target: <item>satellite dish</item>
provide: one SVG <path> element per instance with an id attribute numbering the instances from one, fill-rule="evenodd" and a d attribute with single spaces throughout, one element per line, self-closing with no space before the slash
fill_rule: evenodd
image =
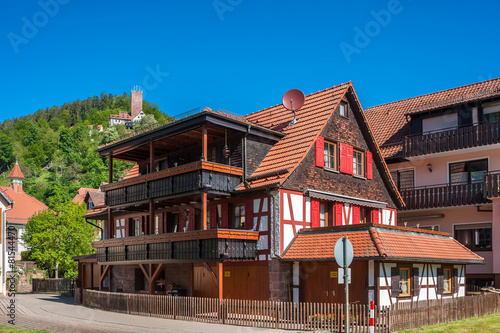
<path id="1" fill-rule="evenodd" d="M 297 123 L 299 119 L 296 119 L 296 110 L 300 109 L 303 105 L 305 101 L 305 96 L 303 92 L 301 90 L 297 89 L 291 89 L 284 94 L 282 101 L 283 106 L 287 109 L 293 111 L 294 115 L 294 119 L 292 121 L 289 125 L 291 126 Z"/>

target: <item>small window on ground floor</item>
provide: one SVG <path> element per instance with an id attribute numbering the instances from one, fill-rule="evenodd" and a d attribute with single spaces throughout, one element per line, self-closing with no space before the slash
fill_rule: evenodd
<path id="1" fill-rule="evenodd" d="M 410 268 L 408 267 L 401 267 L 400 270 L 399 292 L 399 296 L 402 297 L 407 296 L 411 296 L 411 281 Z"/>

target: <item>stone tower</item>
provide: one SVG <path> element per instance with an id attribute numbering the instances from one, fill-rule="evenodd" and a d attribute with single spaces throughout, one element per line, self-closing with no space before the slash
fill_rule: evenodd
<path id="1" fill-rule="evenodd" d="M 142 106 L 143 92 L 142 90 L 138 90 L 138 87 L 134 87 L 131 92 L 131 115 L 132 121 L 142 110 Z"/>

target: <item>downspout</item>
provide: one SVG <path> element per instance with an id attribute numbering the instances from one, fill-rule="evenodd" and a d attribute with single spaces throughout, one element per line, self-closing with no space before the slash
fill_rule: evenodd
<path id="1" fill-rule="evenodd" d="M 85 219 L 85 222 L 101 230 L 101 240 L 103 240 L 103 228 L 102 228 L 99 226 L 91 222 L 90 223 L 88 219 Z"/>
<path id="2" fill-rule="evenodd" d="M 2 261 L 2 289 L 4 290 L 0 291 L 5 295 L 6 289 L 6 240 L 5 234 L 6 236 L 6 222 L 7 224 L 6 216 L 6 212 L 12 209 L 13 209 L 14 203 L 15 202 L 11 202 L 11 207 L 9 208 L 4 210 L 3 213 L 2 220 L 3 218 L 4 223 L 2 223 L 2 248 L 3 252 Z"/>
<path id="3" fill-rule="evenodd" d="M 281 258 L 279 251 L 279 244 L 278 247 L 278 251 L 276 251 L 277 241 L 278 235 L 277 237 L 278 225 L 277 218 L 276 215 L 276 203 L 274 197 L 270 192 L 269 188 L 266 187 L 265 190 L 270 199 L 271 203 L 271 215 L 272 213 L 270 226 L 272 229 L 272 242 L 271 246 L 272 246 L 271 256 L 275 256 L 276 257 Z"/>
<path id="4" fill-rule="evenodd" d="M 244 136 L 244 155 L 243 160 L 244 158 L 243 171 L 243 182 L 250 188 L 252 188 L 248 181 L 247 180 L 247 137 L 249 134 L 251 127 L 250 123 L 249 125 L 248 123 L 247 131 Z"/>

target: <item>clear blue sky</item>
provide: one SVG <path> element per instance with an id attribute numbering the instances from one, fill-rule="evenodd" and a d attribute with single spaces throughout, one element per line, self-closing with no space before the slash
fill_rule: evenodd
<path id="1" fill-rule="evenodd" d="M 292 88 L 299 88 L 307 94 L 352 80 L 364 108 L 375 105 L 493 78 L 500 77 L 500 51 L 498 18 L 500 3 L 496 1 L 312 1 L 206 0 L 161 1 L 28 0 L 4 2 L 0 14 L 0 58 L 1 62 L 0 99 L 0 120 L 29 114 L 39 109 L 99 94 L 103 91 L 114 94 L 129 93 L 134 85 L 142 85 L 146 100 L 158 104 L 162 111 L 175 115 L 197 107 L 221 108 L 243 115 L 281 102 L 283 93 Z"/>

